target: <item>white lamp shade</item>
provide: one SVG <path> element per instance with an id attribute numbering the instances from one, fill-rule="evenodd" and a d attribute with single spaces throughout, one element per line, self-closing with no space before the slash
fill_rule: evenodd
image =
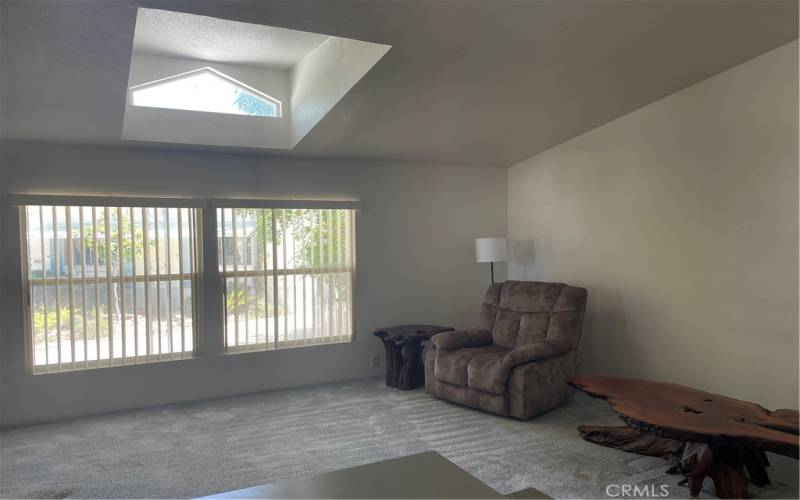
<path id="1" fill-rule="evenodd" d="M 506 238 L 479 238 L 475 240 L 476 256 L 476 262 L 480 263 L 489 262 L 503 262 L 507 261 L 507 242 Z"/>

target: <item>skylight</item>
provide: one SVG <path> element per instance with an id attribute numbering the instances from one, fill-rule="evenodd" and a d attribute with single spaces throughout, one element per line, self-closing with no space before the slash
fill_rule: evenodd
<path id="1" fill-rule="evenodd" d="M 132 106 L 150 107 L 264 117 L 281 117 L 281 102 L 238 81 L 210 67 L 207 67 L 137 86 L 131 88 Z"/>
<path id="2" fill-rule="evenodd" d="M 292 149 L 322 120 L 389 50 L 390 46 L 340 37 L 186 13 L 139 7 L 137 13 L 125 102 L 125 112 L 121 136 L 123 140 L 213 146 L 267 149 Z"/>

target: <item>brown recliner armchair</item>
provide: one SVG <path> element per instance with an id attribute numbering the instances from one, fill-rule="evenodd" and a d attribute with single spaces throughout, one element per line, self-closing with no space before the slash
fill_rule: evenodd
<path id="1" fill-rule="evenodd" d="M 440 333 L 434 336 L 425 357 L 425 387 L 427 392 L 449 401 L 498 414 L 525 420 L 557 406 L 570 396 L 571 390 L 564 380 L 578 371 L 577 351 L 587 299 L 587 290 L 558 283 L 507 281 L 491 285 L 487 291 L 482 305 L 478 329 Z"/>

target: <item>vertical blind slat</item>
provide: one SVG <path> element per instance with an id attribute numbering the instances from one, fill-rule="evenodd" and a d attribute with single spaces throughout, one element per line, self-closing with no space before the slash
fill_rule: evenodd
<path id="1" fill-rule="evenodd" d="M 197 240 L 198 236 L 197 225 L 197 218 L 198 212 L 195 210 L 189 210 L 189 217 L 190 225 L 189 229 L 190 239 L 189 243 L 190 263 L 190 274 L 192 289 L 192 311 L 194 316 L 195 307 L 194 304 L 198 304 L 197 297 L 194 290 L 199 290 L 199 283 L 197 271 L 199 267 L 198 265 Z M 197 338 L 198 324 L 192 315 L 192 330 L 193 334 L 192 339 L 192 352 L 197 351 Z"/>
<path id="2" fill-rule="evenodd" d="M 81 299 L 82 321 L 82 336 L 84 355 L 83 364 L 84 370 L 88 365 L 88 352 L 87 329 L 87 311 L 86 270 L 86 250 L 84 228 L 84 211 L 82 206 L 79 207 L 80 231 L 79 241 L 81 258 L 81 288 L 82 292 Z"/>
<path id="3" fill-rule="evenodd" d="M 70 332 L 70 362 L 72 368 L 74 368 L 75 362 L 75 330 L 74 297 L 73 269 L 72 236 L 72 230 L 71 207 L 65 207 L 66 231 L 66 247 L 68 290 L 69 295 L 68 299 Z"/>
<path id="4" fill-rule="evenodd" d="M 287 248 L 286 223 L 286 209 L 281 209 L 281 236 L 282 258 L 281 270 L 285 270 L 288 268 L 287 263 Z M 287 342 L 288 338 L 288 281 L 287 276 L 284 272 L 283 277 L 283 315 L 284 321 L 283 340 Z"/>
<path id="5" fill-rule="evenodd" d="M 218 210 L 222 236 L 220 239 L 219 251 L 222 257 L 222 278 L 223 300 L 223 305 L 224 325 L 223 332 L 227 332 L 228 329 L 228 310 L 227 306 L 229 298 L 227 287 L 227 272 L 226 253 L 225 239 L 226 235 L 225 218 L 225 210 L 223 209 Z M 224 333 L 224 345 L 227 349 L 228 343 L 227 333 Z"/>
<path id="6" fill-rule="evenodd" d="M 184 306 L 185 297 L 184 286 L 184 280 L 181 278 L 179 285 L 180 316 L 181 332 L 181 354 L 180 356 L 182 360 L 185 356 L 186 344 L 185 313 Z M 179 274 L 183 275 L 184 271 L 183 242 L 183 227 L 182 208 L 178 208 L 177 213 L 178 247 L 178 260 Z"/>
<path id="7" fill-rule="evenodd" d="M 126 324 L 125 301 L 124 258 L 123 235 L 124 233 L 122 221 L 122 211 L 121 207 L 117 207 L 116 211 L 117 215 L 117 247 L 119 266 L 118 274 L 120 279 L 119 286 L 119 302 L 121 338 L 122 342 L 121 349 L 122 363 L 125 364 L 127 352 Z"/>
<path id="8" fill-rule="evenodd" d="M 249 295 L 247 289 L 247 278 L 246 275 L 242 277 L 243 288 L 242 301 L 245 305 L 244 316 L 244 325 L 245 345 L 249 345 L 249 307 L 246 306 L 249 302 Z M 247 250 L 247 236 L 244 229 L 244 219 L 245 217 L 243 209 L 240 212 L 240 219 L 242 224 L 242 228 L 241 232 L 243 240 L 239 249 L 240 255 L 243 256 L 242 261 L 243 271 L 246 271 L 248 267 Z"/>
<path id="9" fill-rule="evenodd" d="M 278 254 L 276 246 L 277 244 L 277 230 L 276 209 L 268 209 L 271 216 L 272 256 L 273 272 L 272 278 L 273 286 L 273 323 L 274 327 L 273 342 L 273 348 L 277 348 L 278 344 L 279 328 L 279 308 L 278 299 L 279 295 L 278 280 Z"/>
<path id="10" fill-rule="evenodd" d="M 137 275 L 136 268 L 137 250 L 135 232 L 135 215 L 134 208 L 130 206 L 129 210 L 131 247 L 131 273 L 134 278 L 132 281 L 132 297 L 134 340 L 134 355 L 137 360 L 139 356 L 138 315 L 138 295 L 137 284 L 135 278 Z"/>
<path id="11" fill-rule="evenodd" d="M 258 251 L 256 247 L 257 231 L 256 232 L 257 217 L 253 219 L 253 227 L 254 241 L 251 243 L 248 238 L 247 247 L 247 252 L 252 258 L 253 271 L 258 269 Z M 257 294 L 254 301 L 253 299 L 254 308 L 253 315 L 255 319 L 254 323 L 255 333 L 255 339 L 253 344 L 257 346 L 260 342 L 259 338 L 260 322 L 258 303 L 258 296 Z M 257 286 L 255 278 L 247 278 Z M 250 261 L 250 257 L 248 257 L 248 262 Z"/>
<path id="12" fill-rule="evenodd" d="M 297 340 L 298 325 L 297 324 L 297 287 L 296 274 L 292 273 L 292 310 L 293 326 L 294 340 Z M 297 268 L 296 261 L 296 256 L 295 237 L 294 230 L 292 230 L 291 241 L 291 254 L 292 258 L 291 267 L 293 270 Z M 291 217 L 294 217 L 297 213 L 293 210 L 290 210 Z"/>
<path id="13" fill-rule="evenodd" d="M 153 208 L 154 228 L 155 259 L 156 293 L 156 307 L 157 323 L 158 345 L 158 353 L 159 355 L 163 354 L 162 329 L 161 295 L 161 269 L 159 236 L 160 230 L 160 224 L 158 214 L 158 208 Z"/>
<path id="14" fill-rule="evenodd" d="M 316 274 L 313 269 L 318 258 L 316 247 L 316 245 L 310 249 L 311 255 L 311 264 L 312 268 L 311 275 L 311 326 L 312 330 L 311 337 L 313 343 L 317 337 L 317 322 L 315 302 L 317 286 L 316 285 Z"/>
<path id="15" fill-rule="evenodd" d="M 304 344 L 308 344 L 307 333 L 308 335 L 307 320 L 307 314 L 306 301 L 307 291 L 306 287 L 308 276 L 308 263 L 304 261 L 303 265 L 302 284 L 302 310 L 303 340 Z M 305 215 L 300 211 L 301 216 L 303 221 L 305 220 Z"/>
<path id="16" fill-rule="evenodd" d="M 61 370 L 62 359 L 61 352 L 62 348 L 61 327 L 60 287 L 60 277 L 59 240 L 57 232 L 57 209 L 54 205 L 52 209 L 53 247 L 54 268 L 55 282 L 55 304 L 56 308 L 57 352 L 58 357 L 57 370 Z"/>
<path id="17" fill-rule="evenodd" d="M 236 222 L 236 209 L 233 209 L 231 217 L 232 237 L 232 249 L 233 271 L 233 282 L 234 292 L 233 299 L 234 319 L 235 339 L 236 345 L 240 345 L 240 336 L 239 313 L 238 306 L 239 302 L 238 283 L 238 252 Z"/>
<path id="18" fill-rule="evenodd" d="M 340 269 L 342 268 L 342 236 L 341 231 L 342 227 L 341 218 L 342 213 L 336 210 L 336 245 L 337 249 L 336 258 L 336 267 Z M 336 284 L 336 290 L 337 292 L 335 300 L 336 317 L 337 337 L 341 336 L 343 331 L 341 303 L 338 293 L 339 285 L 339 272 L 337 272 L 335 276 Z"/>
<path id="19" fill-rule="evenodd" d="M 346 236 L 347 258 L 347 277 L 348 289 L 346 297 L 347 299 L 347 331 L 351 333 L 354 329 L 353 320 L 353 289 L 355 285 L 354 280 L 354 261 L 353 250 L 355 246 L 355 234 L 353 230 L 355 214 L 355 212 L 351 211 L 346 215 L 347 227 Z"/>
<path id="20" fill-rule="evenodd" d="M 45 283 L 42 287 L 43 299 L 43 316 L 45 355 L 45 360 L 46 366 L 50 366 L 49 357 L 49 330 L 48 317 L 47 294 L 47 286 Z M 39 206 L 40 243 L 41 253 L 41 259 L 42 278 L 47 279 L 47 274 L 45 265 L 46 261 L 44 224 L 43 207 Z M 35 355 L 35 341 L 34 343 L 34 357 Z M 32 306 L 30 310 L 34 311 L 35 310 Z M 31 296 L 31 302 L 34 300 Z M 31 323 L 35 325 L 35 322 Z"/>
<path id="21" fill-rule="evenodd" d="M 96 207 L 92 207 L 93 263 L 94 292 L 95 308 L 95 330 L 96 352 L 96 357 L 99 365 L 100 353 L 100 330 L 101 326 L 100 319 L 100 305 L 99 292 L 100 288 L 98 272 L 99 266 L 99 247 L 97 229 L 97 214 Z"/>
<path id="22" fill-rule="evenodd" d="M 327 260 L 328 264 L 328 289 L 327 304 L 328 324 L 329 326 L 327 338 L 326 340 L 330 340 L 334 333 L 333 298 L 334 289 L 333 284 L 333 209 L 330 209 L 327 223 L 328 225 L 328 230 L 327 234 L 328 254 Z"/>
<path id="23" fill-rule="evenodd" d="M 165 235 L 166 271 L 168 276 L 170 276 L 168 281 L 167 296 L 168 333 L 169 337 L 168 344 L 170 359 L 174 359 L 173 336 L 172 285 L 173 285 L 171 260 L 172 262 L 171 241 L 170 227 L 171 225 L 171 209 L 165 207 L 165 220 L 166 224 Z"/>
<path id="24" fill-rule="evenodd" d="M 264 272 L 263 276 L 264 282 L 264 309 L 265 323 L 264 327 L 265 331 L 265 349 L 269 344 L 269 291 L 269 282 L 268 278 L 269 274 L 268 267 L 269 257 L 267 249 L 267 235 L 266 218 L 267 210 L 263 210 L 260 215 L 261 225 L 263 245 L 263 264 Z"/>
<path id="25" fill-rule="evenodd" d="M 324 305 L 325 285 L 324 280 L 325 274 L 325 256 L 324 211 L 321 211 L 318 216 L 318 221 L 319 225 L 318 232 L 317 258 L 316 263 L 318 269 L 317 284 L 317 295 L 315 298 L 315 303 L 316 314 L 318 318 L 318 341 L 323 342 L 325 337 L 326 321 L 325 323 Z"/>
<path id="26" fill-rule="evenodd" d="M 32 339 L 26 339 L 26 350 L 32 353 L 35 359 L 37 345 L 36 338 L 37 330 L 35 318 L 34 297 L 34 290 L 33 283 L 29 281 L 23 293 L 23 309 L 26 320 L 26 326 L 29 327 L 32 334 Z M 22 224 L 27 225 L 28 221 L 31 216 L 30 212 L 26 206 L 20 213 Z M 32 245 L 30 231 L 26 231 L 25 240 L 27 249 L 30 249 Z M 44 262 L 42 258 L 42 269 L 44 269 L 43 264 Z M 28 342 L 30 342 L 30 348 L 28 349 Z M 27 292 L 27 297 L 24 296 Z M 45 335 L 46 337 L 46 328 Z"/>
<path id="27" fill-rule="evenodd" d="M 112 262 L 110 236 L 110 212 L 108 207 L 104 207 L 104 226 L 105 248 L 106 278 L 106 283 L 107 293 L 106 298 L 107 312 L 106 310 L 108 329 L 108 336 L 109 356 L 108 365 L 111 366 L 114 356 L 114 332 L 112 312 L 112 275 L 111 264 Z"/>
<path id="28" fill-rule="evenodd" d="M 153 348 L 152 335 L 152 324 L 150 318 L 150 264 L 149 259 L 150 255 L 149 230 L 149 222 L 148 218 L 149 212 L 147 208 L 141 208 L 142 218 L 143 240 L 143 269 L 145 277 L 144 288 L 145 323 L 146 343 L 146 360 L 150 361 Z"/>

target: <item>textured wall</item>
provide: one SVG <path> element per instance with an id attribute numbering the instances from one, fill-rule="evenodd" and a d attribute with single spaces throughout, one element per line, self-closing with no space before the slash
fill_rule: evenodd
<path id="1" fill-rule="evenodd" d="M 198 359 L 48 375 L 28 375 L 24 369 L 24 338 L 19 274 L 17 210 L 4 207 L 5 265 L 6 285 L 2 383 L 3 423 L 8 425 L 180 401 L 378 375 L 384 368 L 369 368 L 370 357 L 384 350 L 371 333 L 374 328 L 402 322 L 431 322 L 463 327 L 476 325 L 479 305 L 488 281 L 488 269 L 475 263 L 473 237 L 505 234 L 506 186 L 505 169 L 368 162 L 330 162 L 310 160 L 277 160 L 264 157 L 140 149 L 98 148 L 36 143 L 12 143 L 4 147 L 5 173 L 3 192 L 198 196 L 203 197 L 347 197 L 364 201 L 357 223 L 356 337 L 353 343 L 234 355 L 219 355 L 217 284 L 211 280 L 204 282 L 205 354 Z M 215 245 L 213 220 L 205 219 L 206 240 Z"/>
<path id="2" fill-rule="evenodd" d="M 520 258 L 511 265 L 510 277 L 561 281 L 589 288 L 589 306 L 583 344 L 587 371 L 668 380 L 755 401 L 774 407 L 798 407 L 798 43 L 793 42 L 609 123 L 508 169 L 508 237 L 533 244 L 533 258 Z"/>

